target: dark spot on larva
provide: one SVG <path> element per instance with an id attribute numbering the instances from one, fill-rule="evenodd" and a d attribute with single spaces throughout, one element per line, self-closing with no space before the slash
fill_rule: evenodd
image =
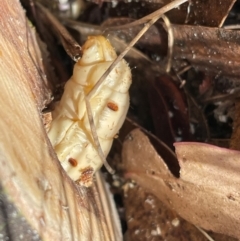
<path id="1" fill-rule="evenodd" d="M 77 182 L 78 183 L 81 185 L 88 187 L 92 186 L 93 180 L 94 169 L 90 166 L 87 167 L 79 170 L 81 173 L 80 177 Z"/>
<path id="2" fill-rule="evenodd" d="M 118 111 L 118 105 L 112 102 L 108 102 L 107 105 L 107 107 L 113 111 Z"/>
<path id="3" fill-rule="evenodd" d="M 76 167 L 78 163 L 76 159 L 72 158 L 69 158 L 68 161 L 73 167 Z"/>

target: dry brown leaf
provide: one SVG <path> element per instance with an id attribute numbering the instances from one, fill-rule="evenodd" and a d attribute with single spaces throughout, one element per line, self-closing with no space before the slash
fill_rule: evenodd
<path id="1" fill-rule="evenodd" d="M 240 166 L 238 162 L 240 155 L 239 151 L 234 151 L 227 149 L 207 144 L 201 143 L 194 143 L 180 142 L 175 144 L 176 152 L 181 169 L 180 173 L 181 179 L 190 183 L 197 185 L 201 185 L 206 187 L 213 188 L 220 191 L 221 189 L 221 194 L 225 194 L 226 198 L 231 199 L 234 201 L 235 197 L 238 199 L 238 193 L 240 185 Z"/>
<path id="2" fill-rule="evenodd" d="M 182 90 L 177 86 L 169 76 L 163 75 L 148 84 L 148 98 L 150 102 L 150 106 L 154 125 L 154 131 L 155 135 L 171 148 L 173 149 L 173 143 L 178 139 L 185 141 L 189 141 L 193 139 L 190 132 L 190 127 L 189 120 L 188 111 L 184 94 Z"/>
<path id="3" fill-rule="evenodd" d="M 170 173 L 164 162 L 154 149 L 146 136 L 137 129 L 130 133 L 123 146 L 123 160 L 126 171 L 126 177 L 132 178 L 141 186 L 158 197 L 165 205 L 174 210 L 182 217 L 190 222 L 203 228 L 235 237 L 240 239 L 240 232 L 239 228 L 240 223 L 239 204 L 240 200 L 239 189 L 240 178 L 238 174 L 237 160 L 239 159 L 240 153 L 236 151 L 232 151 L 204 144 L 197 144 L 195 143 L 191 145 L 183 144 L 176 145 L 178 158 L 182 160 L 189 160 L 189 162 L 180 161 L 183 167 L 181 171 L 183 178 L 177 179 Z M 203 180 L 196 179 L 195 173 L 203 179 Z M 189 170 L 188 166 L 193 166 L 195 170 Z"/>
<path id="4" fill-rule="evenodd" d="M 187 60 L 197 69 L 202 70 L 206 73 L 212 73 L 216 75 L 223 75 L 227 76 L 238 77 L 240 73 L 238 66 L 239 66 L 239 51 L 240 53 L 239 39 L 240 31 L 228 30 L 220 28 L 212 28 L 200 26 L 176 25 L 172 25 L 173 32 L 174 38 L 173 55 L 175 60 Z"/>

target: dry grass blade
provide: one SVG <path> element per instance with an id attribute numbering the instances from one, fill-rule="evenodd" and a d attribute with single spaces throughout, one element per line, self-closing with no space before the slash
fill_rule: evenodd
<path id="1" fill-rule="evenodd" d="M 99 154 L 100 158 L 101 158 L 103 163 L 109 172 L 113 174 L 114 172 L 107 162 L 106 163 L 105 157 L 101 148 L 96 129 L 93 118 L 93 116 L 89 101 L 96 92 L 98 89 L 102 84 L 106 78 L 110 73 L 117 65 L 135 44 L 150 27 L 161 17 L 161 15 L 155 17 L 147 23 L 145 25 L 135 38 L 131 41 L 124 51 L 120 54 L 101 77 L 98 81 L 94 87 L 85 98 L 86 102 L 87 111 L 89 122 L 91 127 L 92 135 L 97 147 Z"/>
<path id="2" fill-rule="evenodd" d="M 203 229 L 197 226 L 194 226 L 209 240 L 210 241 L 215 241 L 211 236 L 206 233 Z"/>
<path id="3" fill-rule="evenodd" d="M 169 71 L 170 73 L 172 60 L 173 50 L 174 39 L 173 32 L 171 26 L 170 20 L 164 15 L 162 15 L 162 18 L 165 23 L 167 29 L 168 35 L 168 50 L 167 61 L 166 70 L 167 74 Z"/>
<path id="4" fill-rule="evenodd" d="M 87 112 L 88 117 L 90 126 L 93 139 L 95 144 L 98 151 L 99 157 L 101 158 L 102 162 L 108 171 L 109 173 L 114 174 L 115 172 L 111 167 L 106 160 L 105 156 L 102 150 L 99 140 L 95 125 L 91 108 L 90 101 L 90 97 L 89 99 L 86 95 L 85 100 Z"/>

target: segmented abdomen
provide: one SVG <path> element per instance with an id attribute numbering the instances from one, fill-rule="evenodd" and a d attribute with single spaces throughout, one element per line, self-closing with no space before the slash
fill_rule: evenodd
<path id="1" fill-rule="evenodd" d="M 83 56 L 74 66 L 73 75 L 66 84 L 64 89 L 64 93 L 60 102 L 54 111 L 52 124 L 48 134 L 54 148 L 63 167 L 71 178 L 75 181 L 80 181 L 80 183 L 87 186 L 90 185 L 90 180 L 95 171 L 101 167 L 102 163 L 95 146 L 92 136 L 85 104 L 85 97 L 91 90 L 99 79 L 116 58 L 117 56 L 109 41 L 102 36 L 93 36 L 88 38 L 83 47 Z M 131 82 L 131 72 L 125 60 L 121 60 L 118 64 L 108 76 L 100 87 L 90 100 L 91 109 L 100 144 L 106 157 L 112 144 L 114 138 L 118 132 L 124 121 L 129 107 L 129 96 L 128 92 Z"/>

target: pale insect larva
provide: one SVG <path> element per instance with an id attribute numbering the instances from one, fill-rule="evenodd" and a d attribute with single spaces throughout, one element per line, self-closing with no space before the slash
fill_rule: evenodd
<path id="1" fill-rule="evenodd" d="M 115 51 L 108 40 L 102 36 L 90 36 L 82 48 L 83 54 L 81 59 L 75 64 L 72 76 L 65 86 L 63 95 L 58 105 L 52 114 L 53 120 L 48 134 L 57 155 L 63 167 L 70 177 L 74 180 L 85 186 L 91 186 L 93 174 L 102 166 L 102 161 L 96 148 L 96 145 L 92 137 L 85 101 L 85 97 L 92 89 L 100 78 L 117 57 Z M 112 144 L 114 136 L 117 134 L 125 119 L 129 105 L 129 95 L 128 91 L 131 84 L 131 71 L 126 61 L 122 59 L 107 77 L 91 98 L 90 103 L 97 135 L 104 155 L 107 156 Z"/>

